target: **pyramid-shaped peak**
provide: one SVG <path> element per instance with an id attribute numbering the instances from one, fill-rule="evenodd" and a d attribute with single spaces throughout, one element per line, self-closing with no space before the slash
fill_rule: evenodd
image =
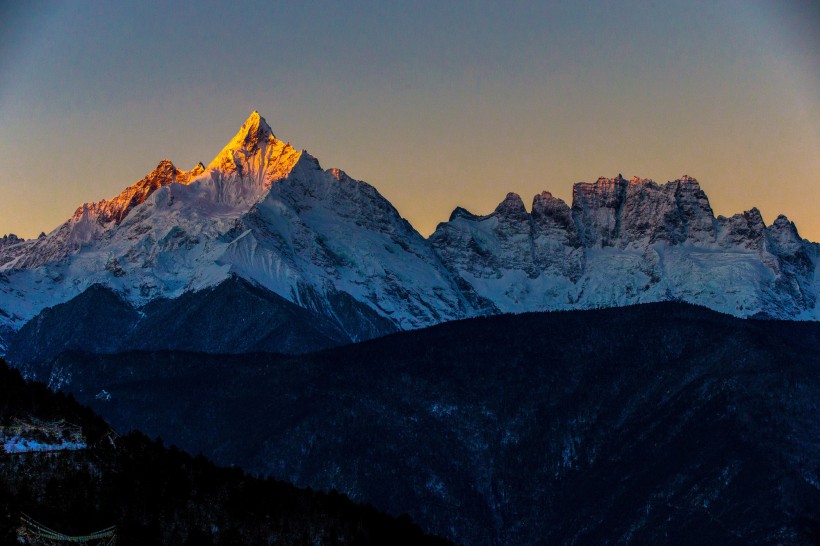
<path id="1" fill-rule="evenodd" d="M 243 124 L 243 126 L 252 126 L 265 128 L 266 130 L 270 131 L 270 128 L 266 121 L 260 114 L 257 110 L 254 110 L 249 116 Z"/>
<path id="2" fill-rule="evenodd" d="M 794 242 L 800 242 L 801 238 L 795 224 L 786 216 L 780 213 L 769 228 L 770 232 L 779 240 L 781 244 L 786 240 L 790 240 Z"/>
<path id="3" fill-rule="evenodd" d="M 751 209 L 744 212 L 743 215 L 750 223 L 763 225 L 765 228 L 765 223 L 762 217 L 762 215 L 757 207 L 752 207 Z"/>
<path id="4" fill-rule="evenodd" d="M 253 111 L 249 117 L 247 118 L 233 138 L 227 144 L 220 154 L 220 156 L 228 153 L 240 151 L 247 153 L 254 153 L 259 147 L 261 143 L 271 142 L 277 140 L 266 120 L 260 115 L 258 111 Z"/>
<path id="5" fill-rule="evenodd" d="M 273 149 L 270 147 L 284 147 L 290 152 L 296 153 L 289 144 L 279 141 L 266 121 L 255 109 L 242 125 L 235 135 L 207 167 L 230 171 L 242 171 L 241 164 L 245 162 L 246 158 L 256 155 L 261 149 Z"/>
<path id="6" fill-rule="evenodd" d="M 233 140 L 241 143 L 247 145 L 253 142 L 257 142 L 268 137 L 275 137 L 271 128 L 266 121 L 265 118 L 260 115 L 258 111 L 254 110 L 242 125 L 239 131 Z"/>
<path id="7" fill-rule="evenodd" d="M 458 206 L 452 211 L 448 221 L 452 222 L 454 220 L 461 217 L 470 220 L 475 220 L 479 218 L 478 216 L 474 214 L 462 207 Z"/>

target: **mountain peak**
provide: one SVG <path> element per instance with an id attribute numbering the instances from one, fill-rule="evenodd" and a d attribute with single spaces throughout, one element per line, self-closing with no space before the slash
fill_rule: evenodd
<path id="1" fill-rule="evenodd" d="M 237 148 L 245 148 L 252 151 L 260 141 L 266 140 L 270 138 L 275 138 L 271 128 L 263 117 L 259 113 L 258 111 L 254 110 L 242 125 L 240 129 L 230 143 L 235 144 Z"/>
<path id="2" fill-rule="evenodd" d="M 534 196 L 531 209 L 535 215 L 543 215 L 548 210 L 555 209 L 564 210 L 569 210 L 569 206 L 562 200 L 554 196 L 548 191 L 542 191 L 542 192 Z"/>
<path id="3" fill-rule="evenodd" d="M 260 143 L 276 139 L 271 128 L 263 117 L 257 111 L 253 111 L 241 126 L 239 130 L 226 146 L 225 150 L 237 151 L 244 150 L 251 153 L 255 151 Z"/>
<path id="4" fill-rule="evenodd" d="M 520 217 L 522 218 L 527 216 L 527 212 L 522 199 L 517 193 L 509 192 L 501 203 L 495 208 L 495 213 L 505 217 Z"/>
<path id="5" fill-rule="evenodd" d="M 237 133 L 207 167 L 230 171 L 243 170 L 237 162 L 244 163 L 248 157 L 255 155 L 259 150 L 265 148 L 269 144 L 284 144 L 277 140 L 271 128 L 258 111 L 254 110 L 242 125 Z"/>
<path id="6" fill-rule="evenodd" d="M 169 174 L 178 172 L 178 170 L 171 160 L 167 159 L 162 159 L 155 168 L 148 176 L 165 173 Z"/>
<path id="7" fill-rule="evenodd" d="M 267 123 L 265 119 L 261 116 L 257 110 L 254 110 L 249 116 L 243 124 L 243 128 L 244 126 L 256 128 L 256 130 L 262 130 L 268 133 L 272 134 L 272 131 L 270 127 Z"/>
<path id="8" fill-rule="evenodd" d="M 475 220 L 480 217 L 474 214 L 462 207 L 458 206 L 452 211 L 448 221 L 452 222 L 455 219 L 460 217 L 465 218 L 469 220 Z"/>

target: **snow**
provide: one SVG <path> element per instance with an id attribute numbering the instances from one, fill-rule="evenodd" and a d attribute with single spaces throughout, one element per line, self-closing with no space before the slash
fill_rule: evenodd
<path id="1" fill-rule="evenodd" d="M 691 176 L 661 186 L 649 180 L 635 178 L 628 182 L 619 178 L 576 184 L 571 222 L 568 206 L 545 192 L 535 197 L 531 218 L 508 221 L 498 211 L 485 216 L 453 214 L 450 221 L 440 225 L 430 239 L 446 263 L 474 288 L 478 294 L 492 301 L 501 312 L 511 312 L 615 306 L 674 299 L 695 303 L 738 316 L 751 316 L 761 312 L 780 318 L 818 320 L 817 302 L 818 288 L 816 245 L 800 239 L 787 219 L 781 217 L 768 229 L 755 209 L 723 221 L 714 217 L 705 195 Z"/>
<path id="2" fill-rule="evenodd" d="M 95 399 L 103 401 L 110 401 L 112 397 L 110 393 L 107 390 L 103 389 L 100 392 L 95 395 Z"/>
<path id="3" fill-rule="evenodd" d="M 18 436 L 14 436 L 4 442 L 3 447 L 6 453 L 50 452 L 57 451 L 66 451 L 87 449 L 87 445 L 83 442 L 76 442 L 64 440 L 59 443 L 44 443 Z"/>
<path id="4" fill-rule="evenodd" d="M 455 214 L 425 240 L 375 188 L 336 169 L 322 170 L 317 159 L 276 138 L 264 119 L 255 111 L 209 165 L 182 172 L 165 160 L 154 171 L 110 201 L 82 205 L 72 218 L 44 237 L 28 241 L 5 238 L 0 250 L 0 329 L 16 330 L 45 308 L 70 300 L 97 282 L 112 288 L 135 306 L 216 285 L 235 274 L 302 306 L 316 305 L 313 297 L 345 292 L 404 330 L 488 312 L 515 312 L 600 307 L 678 298 L 742 317 L 764 312 L 782 319 L 819 320 L 820 277 L 817 266 L 820 245 L 800 239 L 796 229 L 784 216 L 767 228 L 754 210 L 728 218 L 716 218 L 696 179 L 686 177 L 664 184 L 637 178 L 627 181 L 620 177 L 575 185 L 573 208 L 545 192 L 535 197 L 530 215 L 517 195 L 510 193 L 494 212 L 485 216 Z M 465 287 L 490 303 L 478 304 Z"/>

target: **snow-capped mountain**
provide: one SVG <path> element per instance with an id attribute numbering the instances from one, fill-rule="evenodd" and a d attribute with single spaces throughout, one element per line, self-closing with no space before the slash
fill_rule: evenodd
<path id="1" fill-rule="evenodd" d="M 536 196 L 529 213 L 518 195 L 510 194 L 490 215 L 478 216 L 459 208 L 426 240 L 373 187 L 336 169 L 322 170 L 317 159 L 276 138 L 265 120 L 255 111 L 211 163 L 183 172 L 167 160 L 115 198 L 82 205 L 69 220 L 50 233 L 26 242 L 11 235 L 0 240 L 0 353 L 14 333 L 47 308 L 70 301 L 95 284 L 109 289 L 150 323 L 149 303 L 194 295 L 236 278 L 281 297 L 278 305 L 299 307 L 315 318 L 333 342 L 360 340 L 400 329 L 411 329 L 455 319 L 489 313 L 596 307 L 680 298 L 743 317 L 761 314 L 780 318 L 818 319 L 818 245 L 802 240 L 793 224 L 781 216 L 767 228 L 756 209 L 729 218 L 715 217 L 696 180 L 688 177 L 661 185 L 649 180 L 615 178 L 575 184 L 572 207 L 546 192 Z M 303 313 L 289 308 L 287 317 Z"/>
<path id="2" fill-rule="evenodd" d="M 767 228 L 757 208 L 728 218 L 714 215 L 704 192 L 695 179 L 687 176 L 662 185 L 646 179 L 625 180 L 621 175 L 613 179 L 601 178 L 593 183 L 575 183 L 572 208 L 545 192 L 534 198 L 530 215 L 518 195 L 511 194 L 489 215 L 479 217 L 459 208 L 454 211 L 449 222 L 440 224 L 430 240 L 449 268 L 503 312 L 627 305 L 649 301 L 684 300 L 738 316 L 765 316 L 793 319 L 818 319 L 818 245 L 801 239 L 793 223 L 781 215 Z"/>
<path id="3" fill-rule="evenodd" d="M 190 171 L 181 171 L 165 159 L 146 177 L 112 200 L 82 205 L 71 219 L 49 234 L 29 242 L 8 237 L 0 251 L 0 311 L 6 331 L 19 329 L 44 309 L 70 300 L 97 283 L 111 289 L 136 309 L 158 299 L 174 299 L 240 277 L 322 317 L 333 321 L 350 342 L 400 329 L 415 328 L 465 316 L 474 312 L 469 290 L 462 290 L 427 241 L 419 235 L 371 185 L 354 180 L 338 169 L 322 170 L 316 158 L 276 138 L 264 119 L 255 111 L 207 168 L 200 165 Z"/>

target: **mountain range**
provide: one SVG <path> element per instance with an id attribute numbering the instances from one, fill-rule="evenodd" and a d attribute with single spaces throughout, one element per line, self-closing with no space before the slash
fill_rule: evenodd
<path id="1" fill-rule="evenodd" d="M 303 352 L 469 317 L 513 312 L 583 309 L 672 300 L 685 301 L 741 317 L 818 320 L 820 245 L 802 239 L 793 223 L 781 215 L 767 227 L 757 208 L 727 218 L 715 216 L 699 183 L 688 175 L 662 185 L 648 179 L 615 177 L 574 185 L 571 206 L 547 192 L 536 195 L 528 212 L 520 197 L 512 192 L 489 214 L 479 216 L 459 207 L 427 238 L 422 237 L 375 188 L 336 169 L 323 170 L 316 158 L 277 138 L 264 119 L 255 111 L 211 163 L 184 172 L 165 159 L 152 172 L 110 200 L 84 204 L 59 228 L 28 241 L 11 235 L 0 238 L 0 351 L 14 361 L 51 357 L 65 350 L 96 348 L 109 352 L 132 349 L 181 349 L 226 352 L 253 350 Z M 209 331 L 229 322 L 234 333 L 217 340 Z M 249 313 L 231 303 L 233 297 L 257 303 Z"/>
<path id="2" fill-rule="evenodd" d="M 373 187 L 337 169 L 322 170 L 317 159 L 279 139 L 256 111 L 212 161 L 184 172 L 168 160 L 112 199 L 84 204 L 56 230 L 27 241 L 10 234 L 0 239 L 0 352 L 22 375 L 4 369 L 3 419 L 89 417 L 77 423 L 110 437 L 108 426 L 66 397 L 21 382 L 36 378 L 90 406 L 120 432 L 137 429 L 224 465 L 309 488 L 339 492 L 396 516 L 406 512 L 427 531 L 463 544 L 817 544 L 820 531 L 818 384 L 820 245 L 803 239 L 784 215 L 767 226 L 756 208 L 730 217 L 716 216 L 697 180 L 688 176 L 663 184 L 619 176 L 574 184 L 571 205 L 542 191 L 529 208 L 512 192 L 489 215 L 458 208 L 426 239 Z M 130 434 L 116 449 L 21 459 L 4 473 L 2 533 L 12 531 L 11 512 L 24 504 L 65 525 L 92 511 L 86 527 L 116 519 L 142 537 L 166 533 L 165 543 L 198 542 L 204 536 L 229 544 L 235 536 L 272 536 L 244 489 L 261 483 Z M 331 503 L 281 530 L 331 544 L 368 536 L 411 529 L 406 517 L 395 521 L 353 507 L 348 501 L 307 492 L 296 494 L 306 502 Z M 129 497 L 130 486 L 117 480 L 132 469 L 145 496 Z M 140 508 L 159 490 L 167 492 L 152 516 Z M 46 509 L 44 498 L 63 489 L 64 508 Z M 204 524 L 229 512 L 234 530 Z M 333 519 L 338 508 L 353 519 Z"/>

